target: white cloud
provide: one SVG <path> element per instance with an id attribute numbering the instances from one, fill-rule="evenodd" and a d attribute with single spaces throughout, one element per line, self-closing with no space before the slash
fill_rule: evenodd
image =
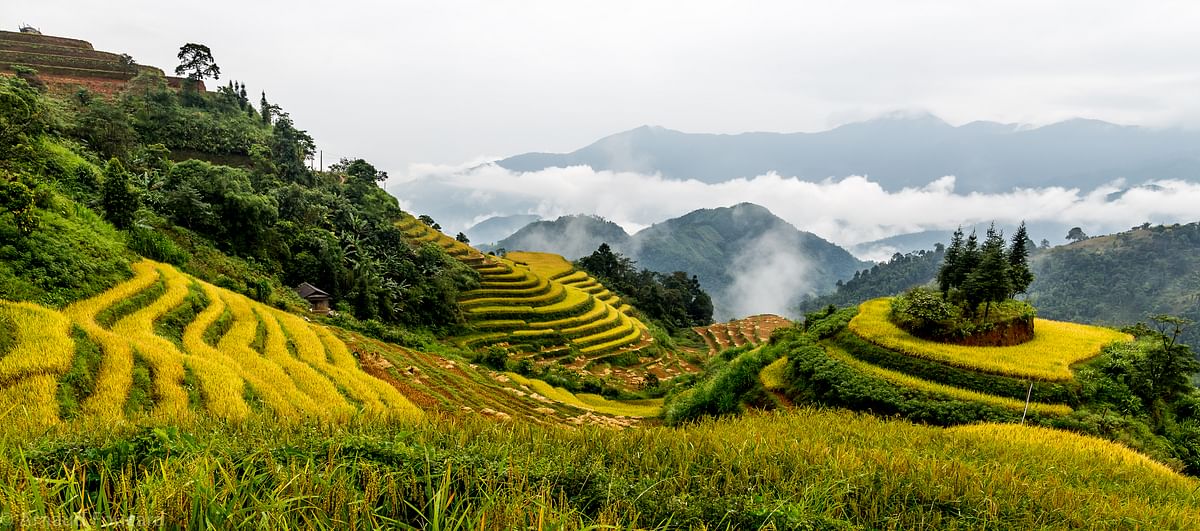
<path id="1" fill-rule="evenodd" d="M 1145 222 L 1166 223 L 1198 221 L 1196 205 L 1200 203 L 1200 184 L 1173 180 L 1128 184 L 1118 181 L 1088 192 L 1059 186 L 1033 189 L 1016 189 L 1003 193 L 956 193 L 953 176 L 940 177 L 922 187 L 890 192 L 866 177 L 856 176 L 812 182 L 773 173 L 713 184 L 625 172 L 595 171 L 588 167 L 553 168 L 535 172 L 517 173 L 489 164 L 464 167 L 426 165 L 414 166 L 404 180 L 388 186 L 410 209 L 430 214 L 451 231 L 462 230 L 487 213 L 533 213 L 549 220 L 565 214 L 596 214 L 620 224 L 631 234 L 649 225 L 696 210 L 750 202 L 764 206 L 793 225 L 844 246 L 896 235 L 993 221 L 1004 224 L 1047 222 L 1078 225 L 1091 235 L 1112 232 Z"/>

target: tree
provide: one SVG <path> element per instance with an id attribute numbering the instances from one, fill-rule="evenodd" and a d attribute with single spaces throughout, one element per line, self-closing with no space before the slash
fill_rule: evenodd
<path id="1" fill-rule="evenodd" d="M 1155 343 L 1152 347 L 1145 349 L 1143 357 L 1137 361 L 1132 369 L 1132 390 L 1139 395 L 1150 410 L 1156 425 L 1161 425 L 1164 407 L 1194 389 L 1190 381 L 1190 375 L 1200 371 L 1200 363 L 1187 345 L 1181 344 L 1178 340 L 1185 328 L 1194 323 L 1188 319 L 1170 315 L 1160 314 L 1151 317 L 1155 327 L 1151 334 Z"/>
<path id="2" fill-rule="evenodd" d="M 35 195 L 32 189 L 17 176 L 0 169 L 0 213 L 8 212 L 12 214 L 19 235 L 25 236 L 31 233 L 38 225 L 38 219 L 35 209 Z"/>
<path id="3" fill-rule="evenodd" d="M 1007 254 L 1009 267 L 1010 295 L 1026 292 L 1034 278 L 1028 264 L 1028 246 L 1030 241 L 1027 235 L 1025 223 L 1022 221 L 1013 237 L 1009 250 Z"/>
<path id="4" fill-rule="evenodd" d="M 1076 242 L 1082 241 L 1088 238 L 1088 237 L 1079 226 L 1071 228 L 1066 236 L 1066 239 Z"/>
<path id="5" fill-rule="evenodd" d="M 1045 238 L 1041 240 L 1040 244 L 1040 248 L 1045 249 L 1051 248 L 1051 244 L 1049 240 Z"/>
<path id="6" fill-rule="evenodd" d="M 186 74 L 188 79 L 194 81 L 200 81 L 209 77 L 219 80 L 220 69 L 215 63 L 210 49 L 204 44 L 188 43 L 180 48 L 177 56 L 181 63 L 175 69 L 176 76 Z"/>
<path id="7" fill-rule="evenodd" d="M 970 309 L 973 310 L 978 303 L 985 303 L 985 309 L 984 320 L 989 316 L 991 303 L 1005 300 L 1012 291 L 1008 261 L 1006 257 L 1004 242 L 1002 233 L 996 231 L 994 225 L 988 229 L 986 237 L 980 253 L 980 261 L 968 276 L 963 288 Z"/>
<path id="8" fill-rule="evenodd" d="M 312 185 L 312 176 L 305 162 L 313 153 L 315 149 L 315 144 L 311 136 L 305 131 L 296 129 L 287 113 L 279 113 L 273 129 L 270 144 L 272 160 L 280 178 L 286 182 L 294 182 L 306 185 Z"/>
<path id="9" fill-rule="evenodd" d="M 418 216 L 418 220 L 430 227 L 436 230 L 441 230 L 441 226 L 437 223 L 434 220 L 430 215 L 423 214 Z"/>
<path id="10" fill-rule="evenodd" d="M 466 244 L 470 243 L 469 239 L 465 233 L 461 232 L 459 232 L 455 237 L 455 239 L 459 242 Z"/>
<path id="11" fill-rule="evenodd" d="M 604 279 L 618 281 L 622 279 L 627 269 L 632 269 L 633 262 L 627 258 L 613 252 L 607 243 L 602 243 L 595 252 L 586 257 L 580 258 L 578 261 L 582 268 Z"/>
<path id="12" fill-rule="evenodd" d="M 378 183 L 387 180 L 388 176 L 387 172 L 377 170 L 374 166 L 362 159 L 357 159 L 350 161 L 347 159 L 342 159 L 338 164 L 331 167 L 331 170 L 344 172 L 348 178 L 347 180 L 353 184 L 365 184 L 370 186 L 374 186 Z"/>
<path id="13" fill-rule="evenodd" d="M 963 233 L 960 225 L 953 234 L 950 244 L 945 252 L 942 265 L 937 274 L 937 280 L 944 299 L 948 295 L 950 288 L 957 287 L 958 273 L 960 268 L 964 250 Z"/>
<path id="14" fill-rule="evenodd" d="M 106 164 L 104 174 L 105 178 L 102 188 L 101 206 L 106 218 L 118 228 L 123 229 L 131 227 L 134 220 L 134 216 L 139 205 L 139 197 L 129 183 L 130 176 L 118 159 L 113 158 Z"/>
<path id="15" fill-rule="evenodd" d="M 262 122 L 264 126 L 269 126 L 272 121 L 272 106 L 268 101 L 265 95 L 265 91 L 263 90 L 260 101 L 260 113 Z"/>
<path id="16" fill-rule="evenodd" d="M 970 274 L 979 265 L 981 258 L 981 252 L 979 247 L 977 235 L 974 228 L 971 234 L 967 237 L 960 256 L 958 260 L 959 266 L 954 270 L 954 274 L 951 280 L 953 286 L 961 286 L 965 284 Z"/>

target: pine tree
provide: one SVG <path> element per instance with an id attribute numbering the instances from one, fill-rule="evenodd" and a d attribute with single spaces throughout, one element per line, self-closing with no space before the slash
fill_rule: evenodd
<path id="1" fill-rule="evenodd" d="M 981 254 L 976 233 L 973 229 L 971 234 L 967 237 L 958 261 L 959 266 L 954 270 L 954 274 L 951 279 L 951 286 L 963 286 L 966 282 L 968 277 L 976 268 L 980 262 L 981 258 Z"/>
<path id="2" fill-rule="evenodd" d="M 971 272 L 963 288 L 967 293 L 967 299 L 972 309 L 981 302 L 985 303 L 985 309 L 984 320 L 989 316 L 991 303 L 1005 300 L 1011 292 L 1012 287 L 1008 261 L 1006 255 L 1004 241 L 1002 233 L 995 231 L 994 223 L 988 230 L 984 243 L 980 251 L 980 258 L 976 267 Z"/>
<path id="3" fill-rule="evenodd" d="M 953 233 L 951 242 L 944 255 L 943 264 L 937 275 L 937 279 L 944 298 L 948 295 L 950 289 L 959 286 L 954 282 L 957 278 L 957 273 L 961 266 L 961 262 L 963 251 L 963 234 L 961 226 Z"/>
<path id="4" fill-rule="evenodd" d="M 101 206 L 106 218 L 118 228 L 125 229 L 132 226 L 139 201 L 138 197 L 130 185 L 128 173 L 118 159 L 112 158 L 105 167 L 105 178 L 102 189 Z"/>
<path id="5" fill-rule="evenodd" d="M 1032 282 L 1034 277 L 1028 266 L 1028 238 L 1024 221 L 1022 221 L 1013 237 L 1007 256 L 1009 265 L 1010 295 L 1026 292 Z"/>
<path id="6" fill-rule="evenodd" d="M 265 95 L 265 91 L 263 90 L 260 101 L 260 113 L 263 125 L 270 125 L 272 117 L 271 114 L 271 107 Z"/>

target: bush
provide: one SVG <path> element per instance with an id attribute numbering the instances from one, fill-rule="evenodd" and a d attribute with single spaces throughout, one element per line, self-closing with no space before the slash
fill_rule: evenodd
<path id="1" fill-rule="evenodd" d="M 178 266 L 183 266 L 189 261 L 189 255 L 171 240 L 153 228 L 140 225 L 136 225 L 127 232 L 126 243 L 127 247 L 146 258 Z"/>
<path id="2" fill-rule="evenodd" d="M 772 401 L 765 392 L 758 375 L 761 370 L 779 358 L 783 350 L 772 345 L 752 350 L 742 347 L 725 351 L 723 355 L 732 351 L 738 354 L 729 361 L 717 357 L 706 370 L 704 377 L 691 389 L 669 397 L 664 405 L 664 418 L 670 425 L 699 419 L 706 416 L 718 416 L 739 412 L 745 403 L 756 403 L 770 406 Z"/>
<path id="3" fill-rule="evenodd" d="M 939 425 L 952 425 L 984 421 L 989 422 L 1012 422 L 1020 419 L 1020 412 L 977 402 L 957 400 L 943 396 L 894 384 L 885 380 L 864 374 L 828 355 L 820 345 L 808 338 L 799 338 L 780 345 L 789 357 L 788 377 L 791 387 L 787 392 L 794 400 L 817 403 L 870 412 L 877 415 L 900 415 L 909 420 Z"/>
<path id="4" fill-rule="evenodd" d="M 988 345 L 994 342 L 996 346 L 1017 344 L 1033 338 L 1033 322 L 1037 312 L 1030 304 L 1010 299 L 992 305 L 990 312 L 966 311 L 962 306 L 946 301 L 939 292 L 920 286 L 892 299 L 888 317 L 892 323 L 917 337 L 943 342 Z M 993 332 L 999 337 L 984 337 Z"/>

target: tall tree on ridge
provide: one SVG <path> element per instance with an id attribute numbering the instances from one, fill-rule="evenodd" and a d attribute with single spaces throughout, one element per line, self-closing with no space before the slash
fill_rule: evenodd
<path id="1" fill-rule="evenodd" d="M 1026 292 L 1034 277 L 1028 266 L 1028 237 L 1024 221 L 1022 221 L 1014 235 L 1008 252 L 1010 295 Z"/>
<path id="2" fill-rule="evenodd" d="M 953 234 L 951 242 L 944 255 L 943 264 L 937 275 L 937 281 L 942 292 L 943 298 L 946 298 L 951 288 L 957 287 L 958 271 L 961 267 L 962 257 L 964 250 L 963 233 L 960 225 Z"/>
<path id="3" fill-rule="evenodd" d="M 199 81 L 209 77 L 219 80 L 220 68 L 215 63 L 210 49 L 206 45 L 194 43 L 188 43 L 180 48 L 177 56 L 181 63 L 175 69 L 176 76 L 187 74 L 188 80 Z"/>

